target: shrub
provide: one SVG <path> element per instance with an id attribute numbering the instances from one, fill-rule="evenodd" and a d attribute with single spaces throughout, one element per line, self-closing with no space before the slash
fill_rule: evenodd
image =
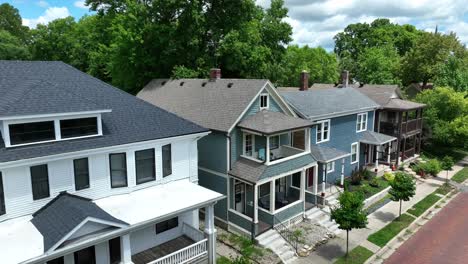
<path id="1" fill-rule="evenodd" d="M 378 182 L 377 177 L 376 179 L 375 177 L 371 179 L 369 183 L 370 186 L 377 188 L 379 187 L 379 180 Z"/>
<path id="2" fill-rule="evenodd" d="M 366 184 L 363 184 L 360 188 L 359 190 L 364 196 L 365 197 L 372 192 L 372 190 L 370 186 Z"/>
<path id="3" fill-rule="evenodd" d="M 351 174 L 351 184 L 356 185 L 360 185 L 362 180 L 362 175 L 359 170 L 355 169 L 357 170 L 353 170 Z"/>
<path id="4" fill-rule="evenodd" d="M 436 175 L 442 170 L 440 162 L 436 159 L 430 159 L 425 163 L 421 164 L 423 165 L 422 168 L 425 172 L 434 176 L 438 176 Z"/>
<path id="5" fill-rule="evenodd" d="M 393 174 L 389 172 L 385 172 L 383 176 L 383 177 L 386 181 L 391 182 L 393 181 L 395 177 L 394 174 Z"/>
<path id="6" fill-rule="evenodd" d="M 373 175 L 372 174 L 369 170 L 365 169 L 363 169 L 360 171 L 362 178 L 364 178 L 366 180 L 371 180 Z"/>

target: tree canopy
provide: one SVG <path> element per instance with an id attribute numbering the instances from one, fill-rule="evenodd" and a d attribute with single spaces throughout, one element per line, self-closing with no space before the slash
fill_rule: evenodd
<path id="1" fill-rule="evenodd" d="M 410 175 L 403 172 L 397 172 L 393 181 L 390 182 L 391 189 L 389 191 L 390 196 L 391 200 L 400 202 L 399 216 L 401 216 L 402 201 L 409 201 L 411 197 L 415 196 L 416 184 L 413 179 Z"/>

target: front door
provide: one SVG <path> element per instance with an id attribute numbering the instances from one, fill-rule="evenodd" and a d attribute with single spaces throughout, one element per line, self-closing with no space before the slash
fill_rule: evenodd
<path id="1" fill-rule="evenodd" d="M 246 206 L 245 199 L 245 183 L 241 182 L 236 182 L 235 185 L 235 210 L 243 214 L 245 213 L 245 204 Z"/>
<path id="2" fill-rule="evenodd" d="M 81 250 L 74 253 L 74 264 L 96 264 L 95 250 L 94 246 L 92 246 Z"/>
<path id="3" fill-rule="evenodd" d="M 312 168 L 307 169 L 307 188 L 311 188 L 314 184 L 314 174 L 315 170 L 313 166 Z"/>

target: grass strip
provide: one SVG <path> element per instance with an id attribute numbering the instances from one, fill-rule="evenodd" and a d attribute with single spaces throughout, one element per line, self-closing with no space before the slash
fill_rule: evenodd
<path id="1" fill-rule="evenodd" d="M 446 184 L 443 185 L 436 190 L 435 193 L 442 194 L 440 195 L 445 195 L 451 191 L 452 189 L 450 185 Z"/>
<path id="2" fill-rule="evenodd" d="M 465 167 L 454 175 L 451 179 L 452 180 L 456 182 L 461 183 L 468 179 L 468 167 Z"/>
<path id="3" fill-rule="evenodd" d="M 340 258 L 336 261 L 333 263 L 338 264 L 360 264 L 364 263 L 367 259 L 373 255 L 373 252 L 362 246 L 357 246 L 357 247 L 350 251 L 347 258 L 344 256 Z"/>
<path id="4" fill-rule="evenodd" d="M 407 214 L 402 214 L 400 218 L 397 218 L 378 231 L 370 235 L 369 236 L 367 240 L 381 247 L 385 246 L 389 241 L 405 228 L 413 221 L 416 219 L 414 217 Z"/>
<path id="5" fill-rule="evenodd" d="M 414 205 L 409 210 L 408 208 L 407 213 L 411 213 L 410 214 L 415 216 L 418 217 L 421 215 L 429 208 L 439 200 L 441 199 L 441 197 L 435 194 L 436 190 L 434 193 L 430 194 Z"/>

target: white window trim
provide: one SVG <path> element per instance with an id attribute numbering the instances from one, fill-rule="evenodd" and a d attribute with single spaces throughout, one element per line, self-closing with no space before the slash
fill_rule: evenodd
<path id="1" fill-rule="evenodd" d="M 330 140 L 331 132 L 331 123 L 330 119 L 326 119 L 328 120 L 322 120 L 317 122 L 316 133 L 316 142 L 317 144 L 325 142 L 327 142 Z M 327 139 L 324 139 L 324 131 L 323 126 L 324 128 L 324 123 L 328 123 L 328 135 Z M 319 132 L 318 126 L 320 126 L 322 127 L 321 132 L 321 141 L 318 141 L 317 139 L 317 135 Z"/>
<path id="2" fill-rule="evenodd" d="M 254 158 L 255 148 L 255 135 L 250 133 L 244 132 L 243 135 L 243 140 L 242 144 L 243 152 L 242 150 L 243 156 L 247 157 Z M 251 135 L 252 137 L 252 156 L 248 156 L 246 153 L 246 137 L 247 135 Z"/>
<path id="3" fill-rule="evenodd" d="M 351 144 L 351 148 L 350 163 L 353 164 L 358 163 L 359 161 L 359 143 L 357 142 L 355 142 Z M 353 152 L 353 146 L 356 145 L 356 160 L 354 161 L 352 160 Z"/>
<path id="4" fill-rule="evenodd" d="M 42 118 L 23 120 L 12 120 L 4 121 L 3 124 L 4 137 L 5 147 L 9 148 L 12 147 L 16 147 L 32 145 L 61 141 L 65 141 L 70 140 L 86 138 L 101 136 L 103 135 L 102 126 L 102 121 L 101 114 L 91 114 L 89 115 L 71 116 L 51 118 Z M 53 140 L 49 140 L 43 141 L 12 145 L 10 138 L 10 125 L 19 124 L 33 123 L 38 122 L 46 122 L 49 121 L 54 121 L 55 139 Z M 81 136 L 77 137 L 63 138 L 61 137 L 60 120 L 78 119 L 85 118 L 89 118 L 94 116 L 97 120 L 98 133 L 94 135 Z"/>
<path id="5" fill-rule="evenodd" d="M 259 104 L 260 110 L 267 109 L 269 108 L 269 95 L 267 94 L 260 94 L 259 99 Z M 266 97 L 266 106 L 264 107 L 261 106 L 262 102 L 262 97 Z"/>
<path id="6" fill-rule="evenodd" d="M 365 113 L 361 113 L 357 114 L 356 124 L 356 128 L 357 128 L 356 132 L 360 132 L 368 130 L 367 129 L 368 118 L 368 114 L 366 111 Z M 359 117 L 361 117 L 361 121 L 359 124 Z M 364 121 L 365 119 L 365 123 Z"/>
<path id="7" fill-rule="evenodd" d="M 327 173 L 331 173 L 335 171 L 335 161 L 334 161 L 327 163 Z M 328 166 L 330 163 L 331 165 L 330 170 Z"/>

